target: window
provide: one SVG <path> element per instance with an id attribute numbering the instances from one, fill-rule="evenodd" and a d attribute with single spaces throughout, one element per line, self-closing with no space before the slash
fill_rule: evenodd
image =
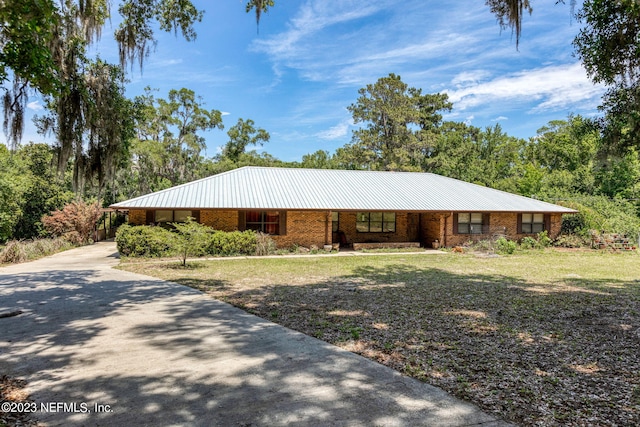
<path id="1" fill-rule="evenodd" d="M 485 216 L 481 213 L 457 213 L 457 224 L 453 224 L 456 228 L 457 234 L 483 234 L 483 226 L 485 223 Z"/>
<path id="2" fill-rule="evenodd" d="M 358 212 L 356 215 L 356 230 L 359 232 L 396 232 L 396 214 L 392 212 Z"/>
<path id="3" fill-rule="evenodd" d="M 538 233 L 544 231 L 545 227 L 545 218 L 544 214 L 540 213 L 523 213 L 521 216 L 521 232 L 527 234 L 531 234 Z"/>
<path id="4" fill-rule="evenodd" d="M 279 212 L 275 211 L 268 212 L 264 211 L 247 211 L 245 214 L 245 224 L 247 230 L 253 230 L 262 232 L 267 234 L 276 235 L 280 235 L 280 217 Z"/>
<path id="5" fill-rule="evenodd" d="M 337 233 L 339 230 L 339 212 L 332 211 L 331 213 L 332 215 L 332 231 L 333 233 Z"/>
<path id="6" fill-rule="evenodd" d="M 159 223 L 181 222 L 185 222 L 188 217 L 194 217 L 191 210 L 155 210 L 154 222 Z"/>

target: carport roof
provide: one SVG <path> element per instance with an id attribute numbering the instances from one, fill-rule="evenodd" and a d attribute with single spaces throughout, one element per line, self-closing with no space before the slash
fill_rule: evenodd
<path id="1" fill-rule="evenodd" d="M 268 210 L 352 210 L 375 211 L 523 212 L 574 213 L 574 210 L 553 204 L 430 173 L 305 169 L 257 167 L 248 166 L 114 204 L 109 207 L 116 209 L 234 209 Z"/>

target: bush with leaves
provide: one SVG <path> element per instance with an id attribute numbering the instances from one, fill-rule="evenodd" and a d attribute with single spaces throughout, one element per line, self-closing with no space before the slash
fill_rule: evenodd
<path id="1" fill-rule="evenodd" d="M 73 244 L 85 244 L 89 243 L 93 236 L 97 222 L 100 216 L 100 209 L 97 202 L 90 204 L 80 201 L 75 201 L 68 204 L 61 210 L 57 210 L 48 215 L 44 215 L 41 220 L 46 231 L 53 236 L 64 238 Z"/>
<path id="2" fill-rule="evenodd" d="M 183 266 L 186 266 L 186 260 L 188 256 L 199 256 L 203 254 L 204 250 L 208 245 L 209 241 L 208 230 L 211 228 L 194 221 L 194 218 L 188 217 L 186 221 L 182 223 L 172 223 L 175 230 L 174 248 L 181 260 Z"/>
<path id="3" fill-rule="evenodd" d="M 499 237 L 496 241 L 495 247 L 496 253 L 503 254 L 513 254 L 517 248 L 517 244 L 515 241 L 509 240 L 503 237 Z"/>
<path id="4" fill-rule="evenodd" d="M 156 226 L 141 226 L 121 225 L 118 230 L 115 238 L 118 250 L 121 255 L 135 257 L 160 257 L 173 256 L 175 253 L 174 245 L 175 236 L 172 232 L 164 228 Z"/>
<path id="5" fill-rule="evenodd" d="M 537 234 L 536 239 L 536 243 L 537 241 L 536 247 L 541 248 L 546 248 L 551 246 L 553 242 L 553 241 L 548 235 L 548 231 L 546 230 Z"/>
<path id="6" fill-rule="evenodd" d="M 614 233 L 623 234 L 635 239 L 640 232 L 640 217 L 639 219 L 636 205 L 628 201 L 620 199 L 612 199 L 602 196 L 586 196 L 572 201 L 558 202 L 562 205 L 579 211 L 579 213 L 572 215 L 563 215 L 562 226 L 562 234 L 577 234 L 584 238 L 589 238 L 591 230 L 607 233 Z"/>
<path id="7" fill-rule="evenodd" d="M 532 249 L 537 247 L 538 242 L 534 238 L 530 236 L 526 236 L 521 239 L 520 243 L 520 247 L 523 249 Z"/>
<path id="8" fill-rule="evenodd" d="M 215 230 L 211 233 L 209 242 L 206 249 L 206 253 L 211 255 L 218 256 L 249 255 L 256 255 L 257 236 L 256 232 L 251 230 L 227 232 Z"/>

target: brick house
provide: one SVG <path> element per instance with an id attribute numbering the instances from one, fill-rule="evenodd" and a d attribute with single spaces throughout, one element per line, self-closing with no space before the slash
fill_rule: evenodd
<path id="1" fill-rule="evenodd" d="M 203 224 L 225 231 L 253 229 L 270 234 L 279 247 L 323 245 L 335 243 L 347 244 L 373 242 L 418 242 L 428 247 L 436 240 L 443 246 L 455 246 L 466 242 L 487 239 L 500 235 L 515 240 L 546 230 L 553 239 L 560 233 L 562 214 L 575 213 L 572 209 L 509 193 L 429 173 L 299 169 L 255 167 L 244 167 L 111 205 L 114 210 L 129 211 L 129 224 L 158 224 L 181 221 L 190 216 Z"/>

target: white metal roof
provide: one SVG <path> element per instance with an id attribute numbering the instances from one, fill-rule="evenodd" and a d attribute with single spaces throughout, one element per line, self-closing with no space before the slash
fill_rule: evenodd
<path id="1" fill-rule="evenodd" d="M 114 204 L 109 207 L 123 209 L 237 209 L 292 210 L 354 210 L 377 211 L 465 211 L 574 213 L 572 209 L 430 173 L 335 170 L 256 167 L 248 166 Z"/>

